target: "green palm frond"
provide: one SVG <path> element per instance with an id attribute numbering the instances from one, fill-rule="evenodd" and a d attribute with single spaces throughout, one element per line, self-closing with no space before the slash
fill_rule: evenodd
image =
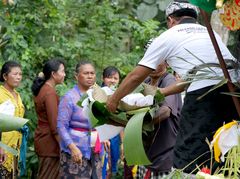
<path id="1" fill-rule="evenodd" d="M 215 85 L 208 91 L 196 99 L 198 100 L 202 99 L 202 98 L 211 92 L 222 86 L 228 82 L 228 80 L 224 78 L 225 79 L 222 79 L 219 83 Z"/>

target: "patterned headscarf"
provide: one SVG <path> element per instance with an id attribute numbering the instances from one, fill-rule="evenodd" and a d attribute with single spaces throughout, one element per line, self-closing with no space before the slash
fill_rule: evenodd
<path id="1" fill-rule="evenodd" d="M 167 6 L 166 11 L 166 17 L 175 13 L 178 11 L 192 11 L 192 13 L 196 13 L 196 18 L 197 16 L 199 11 L 197 7 L 189 3 L 185 2 L 172 2 Z"/>

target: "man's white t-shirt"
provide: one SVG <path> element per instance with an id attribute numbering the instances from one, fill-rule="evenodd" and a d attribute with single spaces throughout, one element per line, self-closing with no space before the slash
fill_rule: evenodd
<path id="1" fill-rule="evenodd" d="M 178 73 L 181 77 L 185 78 L 188 71 L 201 64 L 208 63 L 215 63 L 219 64 L 219 62 L 206 27 L 198 24 L 190 23 L 180 24 L 173 27 L 163 33 L 158 37 L 154 40 L 147 50 L 144 56 L 138 64 L 144 66 L 148 67 L 152 69 L 156 69 L 161 62 L 166 61 L 172 69 Z M 192 91 L 216 84 L 221 80 L 212 80 L 200 78 L 202 79 L 192 82 L 187 91 Z M 218 34 L 215 33 L 215 35 L 224 59 L 230 59 L 236 61 L 222 41 Z M 197 73 L 198 75 L 203 72 L 203 76 L 223 76 L 222 69 L 217 67 L 209 69 L 205 68 Z M 236 76 L 234 70 L 229 71 L 232 81 L 236 81 Z"/>

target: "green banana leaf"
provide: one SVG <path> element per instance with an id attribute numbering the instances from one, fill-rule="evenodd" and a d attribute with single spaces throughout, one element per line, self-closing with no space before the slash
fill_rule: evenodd
<path id="1" fill-rule="evenodd" d="M 6 151 L 12 154 L 13 155 L 17 156 L 18 155 L 18 151 L 17 150 L 12 148 L 5 144 L 1 142 L 0 143 L 0 148 L 1 148 Z"/>
<path id="2" fill-rule="evenodd" d="M 6 132 L 20 129 L 22 126 L 28 122 L 28 119 L 17 117 L 13 116 L 0 113 L 0 132 Z"/>
<path id="3" fill-rule="evenodd" d="M 238 92 L 222 92 L 222 94 L 228 95 L 236 97 L 239 97 L 240 99 L 240 93 Z"/>
<path id="4" fill-rule="evenodd" d="M 216 9 L 216 0 L 189 0 L 190 3 L 195 5 L 204 10 L 208 12 L 211 12 Z M 227 0 L 223 1 L 225 2 Z"/>
<path id="5" fill-rule="evenodd" d="M 132 116 L 126 126 L 124 132 L 123 146 L 124 148 L 124 155 L 126 159 L 128 165 L 147 165 L 151 164 L 151 163 L 146 155 L 143 145 L 142 136 L 142 129 L 144 117 L 148 112 L 141 112 Z"/>
<path id="6" fill-rule="evenodd" d="M 95 127 L 100 125 L 107 124 L 111 123 L 111 121 L 115 122 L 123 126 L 126 126 L 124 134 L 124 137 L 123 142 L 126 160 L 129 165 L 131 164 L 138 165 L 146 165 L 151 164 L 151 163 L 146 155 L 144 148 L 142 137 L 142 133 L 145 132 L 150 132 L 154 130 L 154 126 L 152 122 L 152 116 L 151 112 L 155 110 L 148 107 L 135 110 L 130 112 L 131 116 L 131 117 L 128 121 L 129 116 L 128 112 L 124 112 L 116 113 L 116 114 L 108 112 L 104 104 L 97 101 L 95 101 L 90 103 L 90 108 L 89 112 L 90 118 L 90 123 Z M 132 150 L 134 147 L 135 151 L 134 155 L 132 155 Z"/>
<path id="7" fill-rule="evenodd" d="M 165 96 L 161 93 L 159 89 L 156 91 L 156 93 L 154 97 L 154 104 L 157 104 L 158 105 L 165 100 Z"/>
<path id="8" fill-rule="evenodd" d="M 121 126 L 126 126 L 127 122 L 128 122 L 127 117 L 127 116 L 126 112 L 121 112 L 116 114 L 112 113 L 109 112 L 106 108 L 104 103 L 101 103 L 97 101 L 93 101 L 95 102 L 91 102 L 89 108 L 90 109 L 89 112 L 90 122 L 93 127 L 99 126 L 108 123 L 115 122 L 116 125 L 117 123 Z"/>

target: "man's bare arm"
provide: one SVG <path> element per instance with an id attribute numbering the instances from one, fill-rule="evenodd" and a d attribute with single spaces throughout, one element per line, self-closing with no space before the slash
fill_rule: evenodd
<path id="1" fill-rule="evenodd" d="M 108 108 L 111 112 L 115 112 L 119 101 L 125 96 L 132 92 L 137 86 L 141 84 L 152 71 L 152 69 L 142 66 L 138 66 L 131 72 L 130 72 L 120 85 L 119 87 L 107 102 L 107 106 Z"/>
<path id="2" fill-rule="evenodd" d="M 183 92 L 187 86 L 188 84 L 183 83 L 185 84 L 181 83 L 185 81 L 180 81 L 180 80 L 175 83 L 171 85 L 164 88 L 160 88 L 161 93 L 165 96 L 167 96 Z"/>

